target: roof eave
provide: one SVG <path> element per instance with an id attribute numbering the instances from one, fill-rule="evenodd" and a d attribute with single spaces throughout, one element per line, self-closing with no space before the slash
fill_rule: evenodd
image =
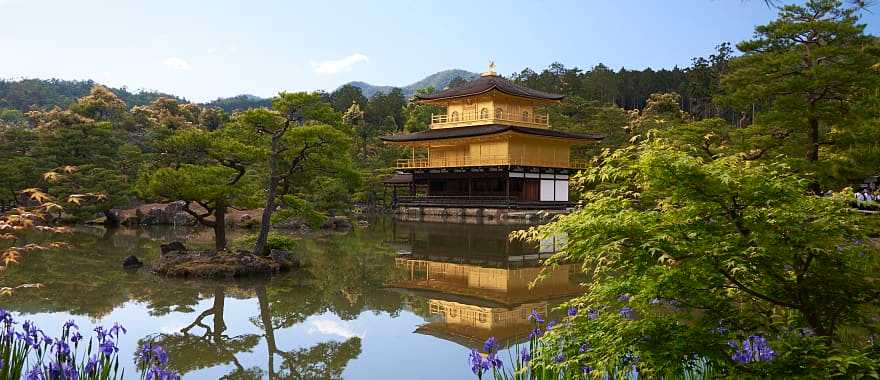
<path id="1" fill-rule="evenodd" d="M 419 95 L 415 95 L 414 97 L 417 103 L 428 104 L 450 100 L 469 97 L 476 96 L 488 93 L 494 90 L 510 96 L 534 100 L 548 103 L 561 101 L 565 97 L 561 95 L 557 98 L 525 96 L 520 94 L 514 94 L 503 90 L 495 86 L 493 86 L 485 90 L 477 92 L 466 94 L 452 96 L 432 98 L 425 98 Z"/>

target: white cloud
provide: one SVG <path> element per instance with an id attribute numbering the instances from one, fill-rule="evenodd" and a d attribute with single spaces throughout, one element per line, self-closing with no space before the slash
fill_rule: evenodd
<path id="1" fill-rule="evenodd" d="M 189 71 L 193 69 L 190 63 L 183 59 L 178 57 L 168 57 L 162 61 L 162 64 L 172 69 L 176 70 L 185 71 Z"/>
<path id="2" fill-rule="evenodd" d="M 352 329 L 346 327 L 335 321 L 322 319 L 311 321 L 312 327 L 307 331 L 311 334 L 317 332 L 326 335 L 333 335 L 348 339 L 360 335 L 355 333 Z"/>
<path id="3" fill-rule="evenodd" d="M 317 74 L 330 75 L 345 71 L 349 71 L 356 64 L 369 61 L 369 59 L 366 55 L 359 53 L 355 53 L 337 60 L 329 60 L 318 62 L 310 62 Z"/>

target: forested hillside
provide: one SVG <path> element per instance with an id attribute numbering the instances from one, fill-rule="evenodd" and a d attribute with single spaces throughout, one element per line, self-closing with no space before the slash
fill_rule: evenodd
<path id="1" fill-rule="evenodd" d="M 75 80 L 41 79 L 5 80 L 0 79 L 0 109 L 13 109 L 21 111 L 26 111 L 34 107 L 44 109 L 56 106 L 66 108 L 77 99 L 88 95 L 90 91 L 97 83 L 92 80 L 79 81 Z M 182 98 L 173 95 L 152 91 L 140 91 L 132 92 L 125 88 L 108 88 L 121 100 L 131 106 L 142 106 L 147 105 L 161 97 L 183 100 Z"/>

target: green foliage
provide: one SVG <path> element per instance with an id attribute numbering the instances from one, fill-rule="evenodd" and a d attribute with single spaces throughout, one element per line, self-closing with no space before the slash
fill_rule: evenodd
<path id="1" fill-rule="evenodd" d="M 442 113 L 443 109 L 434 105 L 415 103 L 417 102 L 409 101 L 404 110 L 405 123 L 403 128 L 405 132 L 410 133 L 427 130 L 431 122 L 431 118 L 432 114 L 438 114 Z M 416 94 L 429 94 L 435 91 L 433 87 L 429 87 L 418 90 Z"/>
<path id="2" fill-rule="evenodd" d="M 828 377 L 841 367 L 832 357 L 857 361 L 846 369 L 848 377 L 877 370 L 866 358 L 869 334 L 878 332 L 877 322 L 865 317 L 879 308 L 876 278 L 870 275 L 880 269 L 880 253 L 874 243 L 865 244 L 859 218 L 847 205 L 852 193 L 844 192 L 827 198 L 807 195 L 808 182 L 797 176 L 783 163 L 747 161 L 742 154 L 723 155 L 707 160 L 668 138 L 652 137 L 638 144 L 601 156 L 601 164 L 576 179 L 588 188 L 579 209 L 549 225 L 518 234 L 524 238 L 565 234 L 569 240 L 565 250 L 547 262 L 579 261 L 592 277 L 586 294 L 572 302 L 582 311 L 569 327 L 550 333 L 546 339 L 573 351 L 566 334 L 587 340 L 593 349 L 577 358 L 601 370 L 613 368 L 622 357 L 638 355 L 640 371 L 649 376 L 668 376 L 699 368 L 708 362 L 730 373 L 765 376 L 821 374 Z M 757 333 L 770 337 L 779 360 L 738 365 L 733 364 L 728 339 Z M 853 345 L 842 344 L 840 333 L 844 326 L 868 331 Z M 824 351 L 828 356 L 803 356 L 797 350 Z M 633 308 L 636 318 L 626 318 L 621 315 L 623 307 Z M 586 309 L 598 310 L 599 318 L 590 319 Z"/>
<path id="3" fill-rule="evenodd" d="M 299 238 L 291 235 L 278 232 L 271 232 L 268 236 L 267 245 L 267 249 L 271 250 L 295 251 L 299 248 Z M 252 248 L 256 240 L 257 236 L 254 234 L 249 234 L 239 237 L 229 244 L 233 249 L 240 250 L 248 250 Z"/>
<path id="4" fill-rule="evenodd" d="M 380 92 L 372 96 L 369 100 L 366 107 L 366 123 L 378 127 L 386 127 L 393 131 L 398 131 L 403 129 L 404 123 L 403 111 L 406 104 L 406 100 L 401 89 L 394 88 L 387 94 Z"/>
<path id="5" fill-rule="evenodd" d="M 70 173 L 58 173 L 50 180 L 46 180 L 49 193 L 59 199 L 68 200 L 72 203 L 64 207 L 64 212 L 73 216 L 75 220 L 80 221 L 88 220 L 105 211 L 124 206 L 130 203 L 131 185 L 126 176 L 116 169 L 110 169 L 90 164 L 75 167 Z M 101 194 L 95 201 L 83 201 L 76 196 L 82 194 Z"/>
<path id="6" fill-rule="evenodd" d="M 38 135 L 34 130 L 19 126 L 0 126 L 0 204 L 16 204 L 19 197 L 18 192 L 23 189 L 36 187 L 39 183 L 43 166 L 47 163 L 41 163 L 35 152 L 38 142 Z"/>
<path id="7" fill-rule="evenodd" d="M 368 102 L 367 98 L 362 93 L 361 89 L 350 84 L 346 84 L 333 91 L 330 95 L 330 101 L 331 105 L 336 112 L 343 113 L 347 110 L 354 104 L 358 104 L 360 106 L 366 106 Z"/>
<path id="8" fill-rule="evenodd" d="M 56 106 L 64 108 L 68 107 L 77 99 L 87 96 L 96 85 L 94 81 L 69 81 L 57 79 L 42 80 L 38 79 L 25 79 L 17 81 L 0 80 L 0 108 L 14 109 L 23 112 L 29 111 L 33 107 L 44 109 L 49 109 Z M 130 106 L 146 105 L 161 97 L 174 98 L 174 96 L 156 92 L 141 91 L 133 93 L 124 88 L 110 89 L 114 93 L 124 102 Z"/>
<path id="9" fill-rule="evenodd" d="M 836 187 L 876 172 L 876 127 L 877 113 L 877 87 L 880 83 L 880 73 L 871 68 L 880 60 L 880 45 L 875 37 L 864 33 L 865 25 L 858 24 L 858 9 L 846 7 L 838 0 L 811 0 L 802 5 L 782 6 L 778 19 L 758 27 L 754 38 L 736 45 L 744 54 L 730 61 L 730 72 L 721 79 L 725 93 L 718 101 L 745 111 L 759 110 L 754 124 L 740 134 L 745 145 L 767 157 L 784 155 L 789 164 L 817 182 L 815 189 Z"/>
<path id="10" fill-rule="evenodd" d="M 206 104 L 207 107 L 223 109 L 222 110 L 227 113 L 232 113 L 238 111 L 243 111 L 256 108 L 266 108 L 271 106 L 271 99 L 262 98 L 251 95 L 239 95 L 234 97 L 224 98 L 219 98 Z"/>
<path id="11" fill-rule="evenodd" d="M 312 228 L 318 228 L 323 224 L 326 219 L 326 215 L 316 210 L 315 206 L 311 202 L 293 195 L 285 195 L 279 198 L 279 204 L 283 207 L 272 215 L 272 219 L 273 223 L 293 219 L 298 219 L 303 220 Z M 270 240 L 267 246 L 271 249 L 271 233 Z"/>
<path id="12" fill-rule="evenodd" d="M 24 124 L 26 120 L 24 115 L 21 111 L 14 109 L 4 109 L 0 108 L 0 125 L 20 125 Z"/>

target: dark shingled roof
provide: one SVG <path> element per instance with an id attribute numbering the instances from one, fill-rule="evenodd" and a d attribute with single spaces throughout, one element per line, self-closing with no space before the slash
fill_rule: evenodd
<path id="1" fill-rule="evenodd" d="M 556 138 L 584 140 L 601 140 L 604 136 L 597 133 L 592 133 L 587 135 L 575 134 L 554 130 L 539 128 L 534 128 L 496 124 L 483 125 L 434 129 L 408 134 L 381 136 L 380 139 L 389 142 L 405 142 L 424 141 L 442 139 L 480 136 L 501 133 L 509 131 L 532 135 Z"/>
<path id="2" fill-rule="evenodd" d="M 485 93 L 494 89 L 506 94 L 516 96 L 536 99 L 553 100 L 561 100 L 564 96 L 526 88 L 514 84 L 499 76 L 493 75 L 485 75 L 460 86 L 442 91 L 424 95 L 414 95 L 417 100 L 434 100 L 461 97 L 475 95 Z"/>

